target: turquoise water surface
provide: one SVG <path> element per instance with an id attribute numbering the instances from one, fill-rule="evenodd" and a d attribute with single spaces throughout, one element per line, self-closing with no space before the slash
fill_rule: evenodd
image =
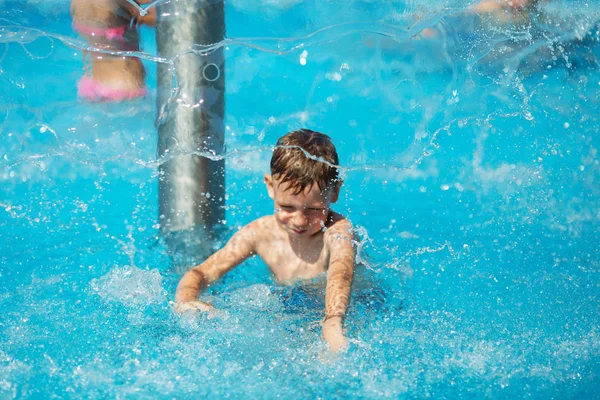
<path id="1" fill-rule="evenodd" d="M 238 227 L 273 210 L 262 181 L 276 139 L 291 129 L 306 127 L 328 133 L 337 145 L 346 180 L 336 210 L 352 219 L 361 237 L 356 285 L 346 324 L 351 347 L 345 354 L 331 355 L 322 340 L 319 321 L 323 316 L 323 291 L 317 285 L 278 287 L 261 261 L 253 258 L 213 287 L 209 297 L 222 312 L 215 318 L 174 315 L 170 306 L 180 274 L 173 269 L 159 234 L 156 141 L 156 48 L 152 29 L 141 29 L 150 96 L 124 104 L 86 104 L 76 99 L 76 83 L 83 73 L 81 40 L 72 32 L 67 1 L 0 1 L 0 398 L 224 398 L 596 398 L 600 372 L 600 162 L 599 8 L 590 2 L 548 2 L 529 21 L 504 25 L 468 12 L 468 2 L 401 2 L 227 1 L 226 83 L 227 204 L 225 241 Z M 431 27 L 432 36 L 418 34 Z"/>

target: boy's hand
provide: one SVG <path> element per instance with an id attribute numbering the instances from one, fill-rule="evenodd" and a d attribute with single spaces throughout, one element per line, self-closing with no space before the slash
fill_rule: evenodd
<path id="1" fill-rule="evenodd" d="M 181 314 L 187 311 L 195 311 L 210 312 L 214 312 L 215 310 L 214 306 L 210 303 L 197 300 L 191 300 L 193 301 L 181 302 L 176 302 L 174 308 L 176 312 Z"/>
<path id="2" fill-rule="evenodd" d="M 342 325 L 342 321 L 341 317 L 332 317 L 323 322 L 323 334 L 326 340 L 331 347 L 334 352 L 343 351 L 347 350 L 347 342 L 345 337 L 343 333 Z"/>

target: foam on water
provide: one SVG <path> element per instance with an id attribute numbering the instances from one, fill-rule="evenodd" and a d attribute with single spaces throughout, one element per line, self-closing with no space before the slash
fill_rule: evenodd
<path id="1" fill-rule="evenodd" d="M 167 294 L 162 285 L 162 276 L 158 270 L 145 271 L 134 267 L 117 268 L 110 269 L 108 274 L 100 278 L 91 281 L 91 287 L 104 301 L 118 302 L 125 306 L 140 306 L 160 302 L 164 302 Z"/>

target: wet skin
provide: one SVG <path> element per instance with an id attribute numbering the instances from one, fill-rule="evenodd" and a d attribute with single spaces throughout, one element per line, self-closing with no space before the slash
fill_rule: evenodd
<path id="1" fill-rule="evenodd" d="M 323 191 L 315 184 L 298 194 L 288 183 L 283 183 L 266 174 L 265 181 L 269 195 L 274 203 L 274 214 L 257 219 L 236 232 L 227 244 L 201 264 L 188 271 L 180 281 L 176 294 L 177 310 L 182 311 L 191 309 L 210 310 L 212 305 L 198 300 L 198 296 L 206 287 L 252 255 L 258 254 L 270 270 L 276 281 L 281 284 L 290 284 L 298 280 L 311 279 L 327 272 L 325 319 L 323 325 L 323 334 L 333 350 L 344 349 L 346 342 L 342 328 L 342 321 L 345 315 L 349 300 L 354 268 L 355 252 L 351 223 L 340 215 L 330 210 L 331 204 L 338 200 L 340 185 Z"/>

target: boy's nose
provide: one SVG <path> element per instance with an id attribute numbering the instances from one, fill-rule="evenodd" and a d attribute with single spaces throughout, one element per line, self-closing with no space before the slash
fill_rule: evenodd
<path id="1" fill-rule="evenodd" d="M 298 227 L 302 227 L 306 226 L 308 222 L 308 218 L 302 213 L 301 212 L 297 212 L 294 217 L 292 221 L 294 225 Z"/>

